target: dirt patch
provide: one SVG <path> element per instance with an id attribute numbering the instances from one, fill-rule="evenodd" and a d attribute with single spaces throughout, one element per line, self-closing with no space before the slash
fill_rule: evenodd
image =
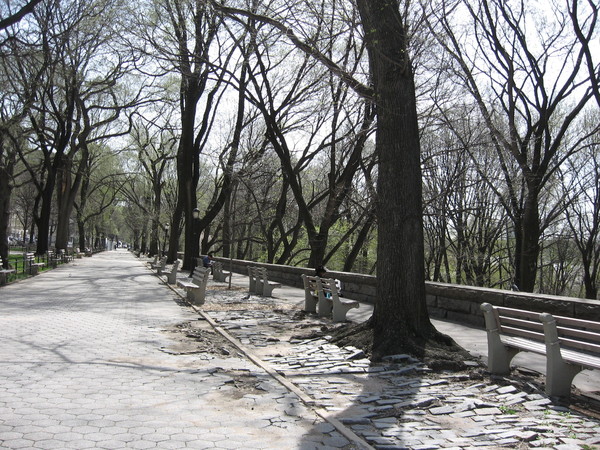
<path id="1" fill-rule="evenodd" d="M 160 349 L 164 352 L 176 355 L 185 355 L 198 354 L 211 355 L 220 357 L 241 356 L 239 350 L 219 333 L 212 329 L 209 325 L 202 321 L 188 321 L 173 326 L 163 331 L 169 335 L 173 342 L 172 345 Z"/>

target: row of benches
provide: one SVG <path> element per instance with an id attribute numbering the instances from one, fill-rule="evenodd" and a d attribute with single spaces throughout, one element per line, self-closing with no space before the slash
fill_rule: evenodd
<path id="1" fill-rule="evenodd" d="M 47 264 L 51 267 L 56 268 L 59 263 L 61 264 L 73 261 L 75 255 L 70 255 L 62 249 L 57 252 L 49 250 L 45 256 L 46 262 L 39 262 L 34 252 L 27 252 L 23 253 L 23 273 L 26 273 L 32 276 L 37 275 L 42 268 Z M 8 275 L 16 273 L 16 269 L 12 268 L 4 269 L 2 259 L 0 256 L 0 285 L 6 284 Z"/>
<path id="2" fill-rule="evenodd" d="M 350 309 L 359 307 L 359 303 L 355 301 L 347 301 L 340 298 L 335 280 L 302 275 L 305 289 L 305 311 L 316 313 L 322 317 L 331 317 L 334 321 L 341 322 L 346 320 L 347 313 Z M 176 284 L 186 290 L 186 296 L 194 306 L 204 304 L 206 287 L 209 275 L 212 271 L 214 281 L 226 282 L 231 276 L 231 272 L 224 272 L 222 263 L 214 260 L 210 268 L 196 267 L 193 271 L 191 281 L 181 279 L 177 280 L 176 276 L 179 264 L 178 259 L 169 272 L 165 272 L 166 268 L 166 256 L 159 260 L 157 256 L 150 266 L 156 270 L 158 275 L 166 274 L 168 284 Z M 249 288 L 249 294 L 271 297 L 275 288 L 281 287 L 280 283 L 269 281 L 267 269 L 259 266 L 248 266 Z"/>
<path id="3" fill-rule="evenodd" d="M 481 307 L 485 319 L 488 341 L 488 369 L 492 374 L 503 375 L 510 373 L 510 362 L 521 350 L 546 355 L 546 393 L 551 396 L 569 396 L 573 378 L 583 369 L 600 369 L 600 322 L 591 321 L 503 307 L 497 307 L 484 302 Z M 304 311 L 315 313 L 322 317 L 330 317 L 337 322 L 345 321 L 348 310 L 359 307 L 359 302 L 347 300 L 340 298 L 335 280 L 302 274 L 305 296 Z M 191 281 L 177 280 L 178 285 L 186 289 L 188 298 L 192 304 L 199 305 L 204 304 L 206 287 L 211 269 L 200 267 L 195 269 Z M 249 284 L 249 292 L 256 295 L 271 296 L 275 288 L 281 287 L 281 284 L 269 281 L 266 268 L 257 266 L 248 266 Z M 214 280 L 225 281 L 232 273 L 222 271 L 222 263 L 215 261 L 212 268 Z M 176 265 L 170 275 L 169 283 L 175 284 Z"/>

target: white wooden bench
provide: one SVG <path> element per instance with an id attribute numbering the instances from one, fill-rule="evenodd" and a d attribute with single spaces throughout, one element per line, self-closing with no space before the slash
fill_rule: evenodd
<path id="1" fill-rule="evenodd" d="M 221 262 L 217 261 L 213 261 L 212 268 L 213 276 L 213 280 L 221 282 L 227 282 L 227 278 L 231 277 L 231 272 L 227 272 L 223 270 L 223 265 Z"/>
<path id="2" fill-rule="evenodd" d="M 167 257 L 165 256 L 159 259 L 156 263 L 151 263 L 151 268 L 157 270 L 157 275 L 161 275 L 165 269 L 166 267 Z"/>
<path id="3" fill-rule="evenodd" d="M 267 268 L 257 267 L 256 270 L 256 293 L 263 296 L 267 297 L 271 297 L 272 293 L 275 288 L 281 287 L 282 284 L 268 281 L 268 277 Z"/>
<path id="4" fill-rule="evenodd" d="M 2 259 L 0 256 L 0 285 L 5 285 L 7 281 L 8 275 L 11 274 L 16 273 L 16 270 L 11 268 L 4 268 L 4 264 Z"/>
<path id="5" fill-rule="evenodd" d="M 73 261 L 74 258 L 73 255 L 69 255 L 67 251 L 63 249 L 59 249 L 58 252 L 58 257 L 60 258 L 61 262 L 66 263 Z"/>
<path id="6" fill-rule="evenodd" d="M 195 267 L 191 281 L 177 279 L 177 285 L 185 289 L 187 298 L 193 305 L 200 305 L 204 304 L 205 300 L 206 286 L 210 272 L 210 268 L 199 267 Z"/>
<path id="7" fill-rule="evenodd" d="M 35 255 L 33 252 L 25 252 L 23 256 L 25 271 L 31 275 L 38 275 L 39 269 L 45 266 L 45 264 L 36 262 Z"/>
<path id="8" fill-rule="evenodd" d="M 600 369 L 600 322 L 591 321 L 517 309 L 494 306 L 484 302 L 481 306 L 485 319 L 488 342 L 488 368 L 491 373 L 504 375 L 510 373 L 510 363 L 514 356 L 523 350 L 546 355 L 546 393 L 551 396 L 569 396 L 573 378 L 583 369 Z"/>
<path id="9" fill-rule="evenodd" d="M 302 275 L 305 292 L 305 311 L 314 312 L 316 307 L 318 315 L 324 317 L 330 317 L 336 322 L 341 322 L 346 321 L 347 312 L 351 309 L 360 307 L 358 301 L 342 300 L 339 296 L 338 288 L 335 279 L 321 278 L 304 274 Z"/>
<path id="10" fill-rule="evenodd" d="M 50 250 L 48 250 L 46 254 L 46 259 L 49 266 L 49 267 L 56 268 L 59 263 L 61 263 L 61 260 L 59 256 L 54 252 Z"/>
<path id="11" fill-rule="evenodd" d="M 179 266 L 181 261 L 179 259 L 174 262 L 174 263 L 170 271 L 166 272 L 167 279 L 167 283 L 173 285 L 175 285 L 177 280 L 177 274 Z"/>

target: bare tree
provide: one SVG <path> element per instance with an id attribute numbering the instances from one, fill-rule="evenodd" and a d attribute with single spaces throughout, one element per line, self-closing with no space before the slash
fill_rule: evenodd
<path id="1" fill-rule="evenodd" d="M 585 298 L 594 299 L 598 298 L 598 277 L 600 269 L 600 143 L 592 140 L 582 153 L 576 158 L 569 162 L 563 173 L 565 180 L 571 179 L 572 183 L 564 187 L 565 217 L 573 239 L 581 258 L 583 269 L 583 283 L 585 290 Z"/>
<path id="2" fill-rule="evenodd" d="M 138 163 L 142 170 L 143 177 L 146 179 L 152 193 L 152 209 L 148 212 L 151 219 L 150 241 L 148 252 L 151 257 L 159 252 L 159 230 L 164 231 L 164 223 L 168 220 L 161 217 L 163 198 L 163 193 L 170 164 L 175 158 L 178 136 L 172 133 L 168 117 L 162 107 L 157 113 L 157 119 L 161 120 L 160 124 L 153 123 L 146 120 L 147 114 L 135 121 L 131 134 L 131 151 L 137 155 Z M 170 214 L 168 219 L 170 224 Z"/>
<path id="3" fill-rule="evenodd" d="M 443 34 L 437 33 L 438 41 L 456 61 L 455 75 L 474 98 L 486 123 L 502 166 L 507 168 L 511 159 L 518 165 L 520 176 L 515 178 L 509 171 L 505 171 L 505 182 L 509 189 L 509 196 L 504 202 L 514 225 L 516 239 L 515 252 L 515 282 L 522 291 L 534 291 L 541 233 L 560 212 L 555 208 L 540 216 L 540 203 L 546 185 L 562 162 L 580 149 L 580 140 L 565 145 L 569 130 L 593 97 L 590 75 L 583 64 L 585 51 L 578 39 L 568 33 L 567 15 L 563 8 L 552 8 L 553 16 L 544 18 L 544 26 L 535 24 L 535 12 L 530 4 L 510 5 L 492 0 L 481 0 L 476 4 L 464 1 L 442 3 L 430 14 L 438 19 L 431 26 L 432 31 L 441 27 Z M 471 28 L 471 36 L 458 36 L 451 18 L 458 14 L 468 14 Z M 535 36 L 525 33 L 526 23 L 533 24 L 529 28 L 536 31 Z M 524 197 L 519 198 L 522 186 Z M 470 49 L 468 42 L 475 43 Z"/>

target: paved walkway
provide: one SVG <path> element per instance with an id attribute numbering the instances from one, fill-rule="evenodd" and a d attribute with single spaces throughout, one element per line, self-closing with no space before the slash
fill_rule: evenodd
<path id="1" fill-rule="evenodd" d="M 248 298 L 242 288 L 229 290 L 213 285 L 203 314 L 182 303 L 179 292 L 168 287 L 139 260 L 123 250 L 94 255 L 0 289 L 0 447 L 9 449 L 170 448 L 326 449 L 331 448 L 558 448 L 600 448 L 600 422 L 555 406 L 538 391 L 522 391 L 509 383 L 495 384 L 452 374 L 431 376 L 424 365 L 406 358 L 373 367 L 357 349 L 340 349 L 321 338 L 310 340 L 281 337 L 299 323 L 290 319 L 303 292 L 289 287 L 275 292 L 276 299 Z M 190 346 L 190 342 L 211 346 L 210 353 Z M 234 285 L 245 286 L 244 277 L 234 276 Z M 236 310 L 219 306 L 229 303 L 241 306 Z M 362 304 L 358 314 L 368 314 L 368 307 Z M 590 387 L 600 381 L 593 372 Z M 214 327 L 231 340 L 224 341 Z"/>

